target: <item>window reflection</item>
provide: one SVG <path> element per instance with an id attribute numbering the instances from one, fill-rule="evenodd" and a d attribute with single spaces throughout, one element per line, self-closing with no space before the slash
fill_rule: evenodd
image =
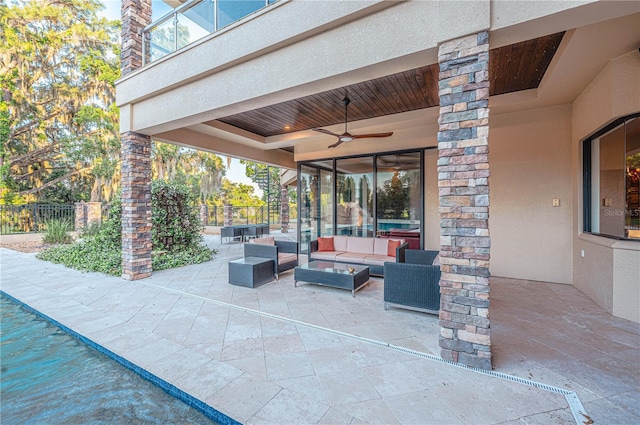
<path id="1" fill-rule="evenodd" d="M 377 235 L 389 235 L 394 229 L 401 230 L 419 230 L 422 215 L 420 186 L 420 153 L 389 155 L 378 157 L 377 172 Z"/>
<path id="2" fill-rule="evenodd" d="M 373 236 L 373 157 L 368 157 L 337 160 L 336 165 L 336 189 L 337 197 L 336 220 L 336 233 L 340 235 L 361 236 Z"/>
<path id="3" fill-rule="evenodd" d="M 636 117 L 624 120 L 600 136 L 589 139 L 585 142 L 585 169 L 589 170 L 589 179 L 585 180 L 585 193 L 590 194 L 586 200 L 591 206 L 585 205 L 585 230 L 594 233 L 622 238 L 640 239 L 640 118 Z"/>

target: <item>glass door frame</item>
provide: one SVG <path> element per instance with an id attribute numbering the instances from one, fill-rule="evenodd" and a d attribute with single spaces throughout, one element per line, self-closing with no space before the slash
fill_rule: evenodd
<path id="1" fill-rule="evenodd" d="M 421 210 L 420 223 L 419 227 L 420 231 L 420 248 L 424 248 L 425 231 L 424 227 L 425 223 L 425 184 L 424 180 L 425 176 L 425 151 L 430 150 L 437 149 L 437 146 L 424 148 L 410 149 L 353 155 L 341 157 L 325 158 L 297 162 L 297 167 L 298 179 L 297 183 L 298 199 L 301 200 L 301 172 L 302 166 L 316 168 L 318 172 L 322 169 L 333 173 L 332 179 L 333 189 L 332 193 L 333 199 L 333 215 L 332 219 L 333 229 L 332 234 L 336 236 L 337 228 L 337 173 L 336 164 L 338 160 L 357 158 L 371 157 L 373 162 L 373 179 L 372 186 L 375 190 L 373 192 L 373 222 L 374 236 L 378 225 L 377 204 L 378 170 L 378 156 L 396 155 L 412 153 L 419 153 L 420 206 Z M 297 237 L 299 242 L 301 239 L 301 206 L 302 202 L 298 202 Z M 313 164 L 320 161 L 331 162 L 332 166 L 332 170 Z M 318 239 L 321 235 L 317 234 L 310 237 Z M 318 223 L 316 234 L 320 232 L 320 228 Z M 321 181 L 318 177 L 318 185 Z M 319 204 L 313 207 L 319 208 Z M 320 202 L 319 198 L 315 202 Z M 316 219 L 320 220 L 320 216 Z"/>

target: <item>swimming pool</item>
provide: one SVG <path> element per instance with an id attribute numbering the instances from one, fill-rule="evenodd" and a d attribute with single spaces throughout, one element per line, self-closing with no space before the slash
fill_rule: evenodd
<path id="1" fill-rule="evenodd" d="M 3 425 L 14 424 L 109 424 L 120 423 L 143 424 L 218 424 L 203 413 L 170 395 L 157 386 L 103 354 L 91 348 L 41 317 L 36 315 L 4 296 L 0 296 L 1 396 L 2 407 L 0 421 Z"/>

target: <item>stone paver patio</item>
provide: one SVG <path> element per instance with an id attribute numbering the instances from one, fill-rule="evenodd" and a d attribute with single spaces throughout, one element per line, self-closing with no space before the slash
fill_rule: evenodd
<path id="1" fill-rule="evenodd" d="M 383 279 L 376 278 L 353 298 L 349 291 L 304 284 L 294 289 L 292 272 L 284 273 L 279 280 L 254 289 L 228 285 L 228 260 L 241 257 L 241 243 L 220 244 L 220 236 L 206 236 L 206 242 L 220 253 L 209 263 L 154 273 L 150 278 L 132 282 L 95 273 L 82 273 L 36 259 L 34 255 L 1 249 L 1 290 L 243 423 L 254 424 L 557 424 L 576 423 L 564 395 L 436 361 L 439 329 L 437 316 L 396 309 L 384 310 L 382 300 Z M 640 423 L 640 325 L 612 317 L 571 286 L 492 277 L 491 310 L 494 370 L 577 393 L 587 416 L 583 423 L 620 424 Z"/>

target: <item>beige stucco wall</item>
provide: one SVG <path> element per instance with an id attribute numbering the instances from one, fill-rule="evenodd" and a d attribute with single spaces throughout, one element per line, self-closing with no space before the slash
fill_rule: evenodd
<path id="1" fill-rule="evenodd" d="M 560 283 L 571 283 L 572 270 L 571 173 L 571 109 L 569 105 L 500 115 L 491 115 L 489 140 L 491 177 L 490 182 L 490 205 L 491 275 Z M 552 207 L 553 198 L 560 199 L 560 207 Z"/>
<path id="2" fill-rule="evenodd" d="M 640 247 L 638 242 L 620 241 L 613 245 L 613 314 L 636 322 L 640 322 Z"/>
<path id="3" fill-rule="evenodd" d="M 574 263 L 573 284 L 608 311 L 617 316 L 640 322 L 640 241 L 618 241 L 611 239 L 582 233 L 582 141 L 597 130 L 619 117 L 640 111 L 640 53 L 635 50 L 611 61 L 573 103 L 572 138 L 574 164 L 573 169 L 575 220 L 576 224 L 573 228 L 574 250 L 573 259 Z"/>

